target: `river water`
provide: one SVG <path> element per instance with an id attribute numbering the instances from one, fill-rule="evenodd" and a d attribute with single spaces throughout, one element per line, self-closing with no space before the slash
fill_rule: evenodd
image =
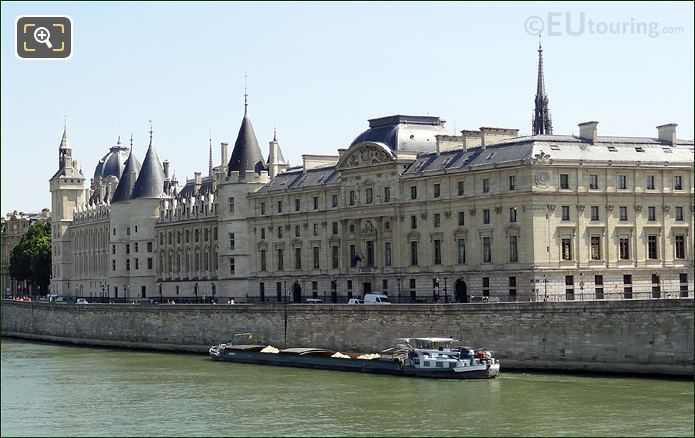
<path id="1" fill-rule="evenodd" d="M 694 436 L 694 383 L 686 380 L 576 376 L 504 371 L 497 379 L 481 381 L 437 380 L 213 362 L 204 356 L 141 352 L 33 343 L 2 338 L 1 346 L 1 436 L 173 436 L 260 436 L 401 436 L 405 435 L 448 436 L 517 436 L 521 435 L 554 436 Z"/>

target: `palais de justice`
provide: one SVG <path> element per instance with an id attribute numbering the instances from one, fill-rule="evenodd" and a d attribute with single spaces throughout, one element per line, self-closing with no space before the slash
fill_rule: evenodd
<path id="1" fill-rule="evenodd" d="M 395 301 L 434 300 L 464 302 L 484 295 L 505 301 L 693 297 L 693 141 L 677 140 L 675 123 L 658 126 L 654 137 L 600 136 L 595 120 L 579 124 L 578 135 L 554 135 L 543 77 L 542 52 L 539 47 L 538 79 L 531 136 L 519 136 L 517 129 L 487 127 L 450 134 L 439 117 L 395 115 L 369 120 L 369 127 L 334 155 L 303 155 L 302 166 L 289 167 L 274 136 L 264 157 L 249 117 L 247 105 L 230 157 L 226 143 L 221 143 L 219 164 L 213 165 L 211 145 L 208 170 L 179 186 L 166 161 L 160 163 L 150 130 L 150 143 L 142 163 L 120 139 L 97 164 L 89 185 L 74 159 L 66 129 L 59 144 L 59 169 L 49 181 L 52 198 L 52 293 L 88 297 L 235 297 L 264 302 L 300 302 L 311 296 L 338 303 L 374 290 L 386 293 Z"/>

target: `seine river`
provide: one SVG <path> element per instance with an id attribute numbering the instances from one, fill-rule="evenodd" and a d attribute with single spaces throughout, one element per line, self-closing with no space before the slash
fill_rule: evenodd
<path id="1" fill-rule="evenodd" d="M 497 379 L 482 381 L 447 381 L 212 362 L 204 356 L 137 352 L 24 342 L 2 338 L 1 349 L 1 436 L 172 436 L 233 436 L 246 435 L 281 436 L 402 436 L 406 435 L 447 436 L 517 436 L 521 435 L 560 436 L 694 436 L 694 386 L 693 381 L 558 375 L 535 373 L 505 372 Z"/>

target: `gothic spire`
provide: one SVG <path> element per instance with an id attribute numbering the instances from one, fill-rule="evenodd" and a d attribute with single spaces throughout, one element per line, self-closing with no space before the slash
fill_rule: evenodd
<path id="1" fill-rule="evenodd" d="M 211 130 L 210 128 L 209 141 L 209 176 L 212 177 L 213 173 L 213 168 L 212 149 L 212 143 L 211 134 Z"/>
<path id="2" fill-rule="evenodd" d="M 544 77 L 542 47 L 539 34 L 538 62 L 537 85 L 537 89 L 535 99 L 534 117 L 532 123 L 532 129 L 533 135 L 548 135 L 552 134 L 552 121 L 548 105 L 549 100 L 545 90 Z"/>

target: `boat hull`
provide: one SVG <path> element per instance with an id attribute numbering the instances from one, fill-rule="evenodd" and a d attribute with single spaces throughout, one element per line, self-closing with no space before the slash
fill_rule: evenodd
<path id="1" fill-rule="evenodd" d="M 485 379 L 497 377 L 499 370 L 499 363 L 467 367 L 444 369 L 428 369 L 418 368 L 408 364 L 402 365 L 399 361 L 391 360 L 373 360 L 351 359 L 310 356 L 303 356 L 279 353 L 275 354 L 238 350 L 222 350 L 215 354 L 211 353 L 210 356 L 213 360 L 230 362 L 318 369 L 358 372 L 418 377 L 452 379 Z"/>

